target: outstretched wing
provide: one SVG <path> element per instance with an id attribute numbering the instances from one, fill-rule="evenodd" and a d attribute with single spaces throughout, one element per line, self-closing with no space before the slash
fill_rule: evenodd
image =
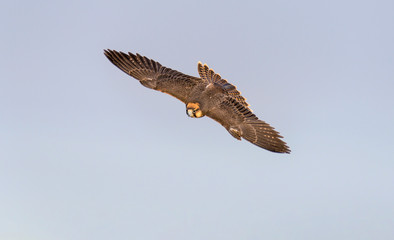
<path id="1" fill-rule="evenodd" d="M 290 153 L 290 149 L 285 142 L 281 140 L 282 136 L 269 125 L 265 122 L 260 120 L 252 113 L 248 107 L 231 97 L 227 97 L 219 106 L 206 114 L 208 116 L 220 123 L 226 128 L 231 135 L 239 140 L 243 138 L 252 143 L 258 146 L 273 152 L 284 153 Z"/>
<path id="2" fill-rule="evenodd" d="M 140 83 L 146 87 L 154 89 L 171 95 L 186 103 L 186 101 L 192 88 L 202 80 L 196 77 L 190 76 L 163 66 L 159 63 L 144 56 L 137 54 L 118 52 L 110 49 L 104 51 L 105 56 L 116 66 L 124 72 L 140 81 Z"/>
<path id="3" fill-rule="evenodd" d="M 198 72 L 200 76 L 203 80 L 205 82 L 211 83 L 215 83 L 221 86 L 227 93 L 229 95 L 236 99 L 237 101 L 246 107 L 250 106 L 249 105 L 246 101 L 246 100 L 237 89 L 236 86 L 235 86 L 230 83 L 225 79 L 221 78 L 221 76 L 217 73 L 215 73 L 213 69 L 209 68 L 207 64 L 204 64 L 204 65 L 200 62 L 198 62 Z"/>

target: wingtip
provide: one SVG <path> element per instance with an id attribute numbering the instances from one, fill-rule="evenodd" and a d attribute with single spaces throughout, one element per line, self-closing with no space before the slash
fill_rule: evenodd
<path id="1" fill-rule="evenodd" d="M 281 153 L 287 154 L 290 154 L 291 152 L 290 148 L 286 145 L 286 149 Z"/>
<path id="2" fill-rule="evenodd" d="M 267 149 L 266 147 L 265 149 L 275 153 L 284 154 L 290 154 L 291 152 L 290 148 L 286 145 L 281 148 Z M 259 146 L 263 148 L 265 147 Z"/>
<path id="3" fill-rule="evenodd" d="M 104 55 L 108 57 L 116 51 L 109 49 L 104 49 L 103 52 L 104 50 Z"/>
<path id="4" fill-rule="evenodd" d="M 285 154 L 289 154 L 291 153 L 291 149 L 290 148 L 285 141 L 284 143 L 283 141 L 284 146 L 283 144 L 283 148 L 278 152 L 281 153 Z M 282 139 L 282 136 L 281 137 Z"/>

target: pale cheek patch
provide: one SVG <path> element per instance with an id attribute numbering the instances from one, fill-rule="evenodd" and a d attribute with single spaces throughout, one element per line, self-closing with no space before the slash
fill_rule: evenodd
<path id="1" fill-rule="evenodd" d="M 187 115 L 190 117 L 194 118 L 193 111 L 192 109 L 187 109 Z"/>

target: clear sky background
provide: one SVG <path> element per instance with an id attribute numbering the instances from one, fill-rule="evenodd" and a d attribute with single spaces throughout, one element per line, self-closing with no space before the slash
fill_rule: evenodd
<path id="1" fill-rule="evenodd" d="M 0 239 L 58 240 L 155 239 L 275 239 L 279 240 L 394 239 L 394 1 L 331 0 L 327 1 L 91 1 L 27 1 L 2 1 L 0 5 L 1 44 L 0 75 Z M 145 88 L 112 65 L 102 53 L 105 48 L 141 53 L 169 67 L 197 77 L 197 61 L 206 63 L 236 86 L 248 100 L 255 114 L 272 125 L 284 136 L 293 152 L 289 155 L 271 153 L 244 141 L 239 142 L 229 135 L 225 129 L 209 118 L 193 119 L 187 117 L 184 104 L 168 95 Z"/>

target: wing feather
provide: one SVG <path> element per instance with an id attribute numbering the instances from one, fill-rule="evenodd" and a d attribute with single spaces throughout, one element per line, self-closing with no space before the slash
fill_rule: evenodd
<path id="1" fill-rule="evenodd" d="M 202 81 L 200 78 L 190 76 L 163 66 L 158 62 L 157 62 L 139 54 L 125 53 L 107 49 L 104 52 L 105 56 L 116 66 L 122 71 L 140 81 L 142 85 L 171 95 L 186 103 L 186 101 L 193 87 L 197 84 Z"/>
<path id="2" fill-rule="evenodd" d="M 250 111 L 250 109 L 232 97 L 227 97 L 218 107 L 207 113 L 208 116 L 221 124 L 228 130 L 231 135 L 240 140 L 240 137 L 258 146 L 273 152 L 286 153 L 290 153 L 290 150 L 286 143 L 281 138 L 283 137 L 267 123 L 258 119 L 258 117 Z"/>

